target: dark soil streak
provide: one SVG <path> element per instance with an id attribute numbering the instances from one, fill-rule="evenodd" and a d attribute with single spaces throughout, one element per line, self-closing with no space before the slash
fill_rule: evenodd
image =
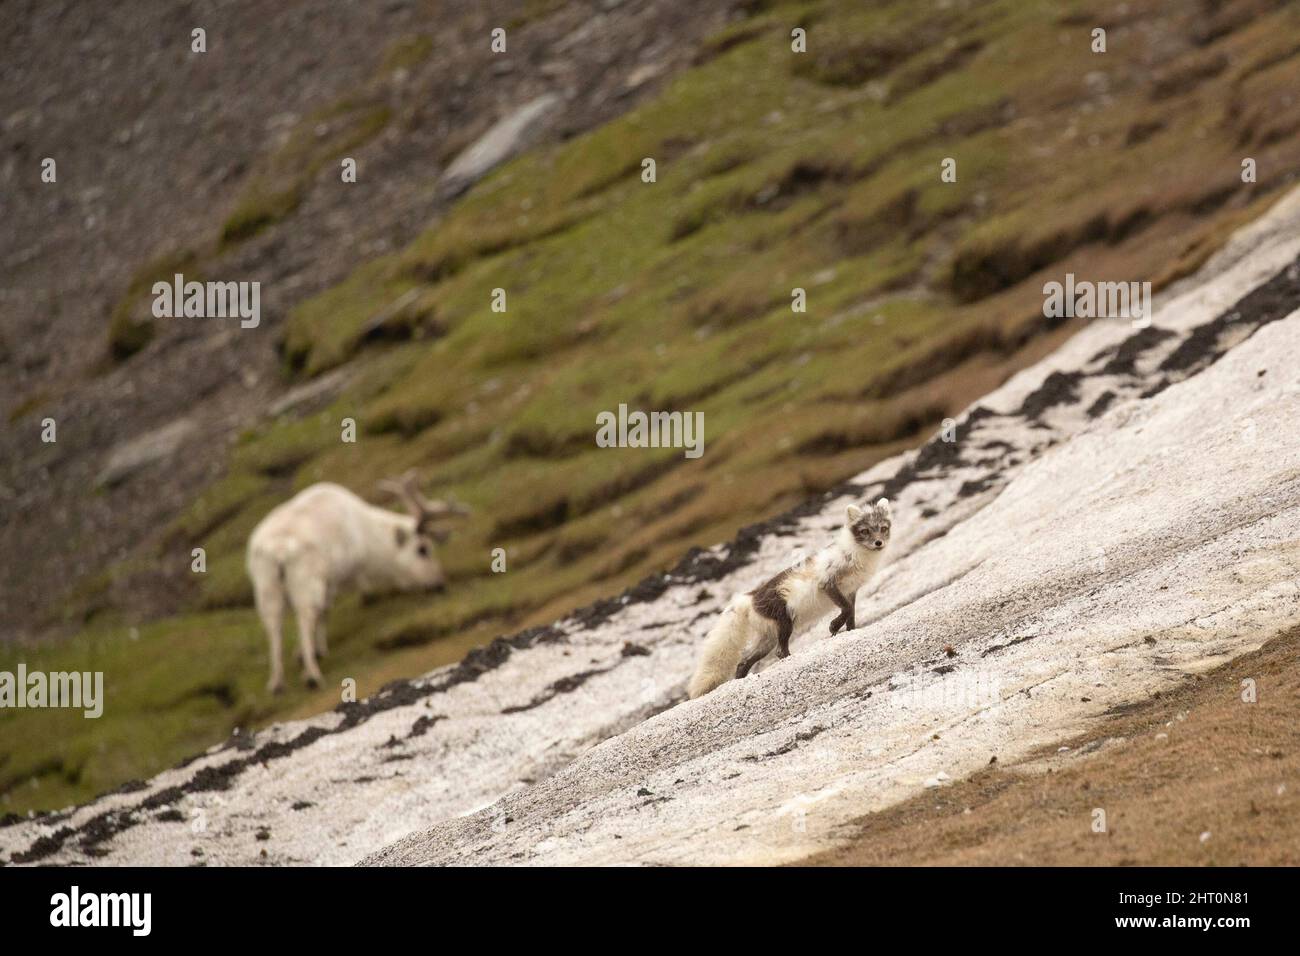
<path id="1" fill-rule="evenodd" d="M 1086 413 L 1091 420 L 1099 417 L 1107 411 L 1117 396 L 1115 392 L 1107 390 L 1098 397 L 1087 410 Z"/>
<path id="2" fill-rule="evenodd" d="M 1212 364 L 1226 352 L 1220 345 L 1223 333 L 1235 326 L 1248 326 L 1251 334 L 1259 328 L 1285 317 L 1300 306 L 1300 256 L 1292 264 L 1252 291 L 1215 319 L 1193 329 L 1190 335 L 1159 365 L 1159 371 L 1193 374 Z"/>
<path id="3" fill-rule="evenodd" d="M 548 702 L 559 695 L 573 692 L 591 678 L 608 672 L 619 665 L 615 664 L 605 668 L 593 669 L 566 676 L 554 682 L 543 691 L 526 704 L 508 706 L 501 711 L 502 715 L 519 713 L 534 709 Z"/>
<path id="4" fill-rule="evenodd" d="M 797 733 L 789 742 L 760 756 L 747 756 L 742 759 L 749 762 L 756 762 L 760 760 L 783 755 L 797 749 L 801 744 L 812 740 L 830 728 L 821 725 L 817 725 L 807 731 Z"/>
<path id="5" fill-rule="evenodd" d="M 992 645 L 980 653 L 982 658 L 991 654 L 1019 644 L 1027 642 L 1037 635 L 1029 635 L 1013 639 L 1005 643 Z"/>
<path id="6" fill-rule="evenodd" d="M 1163 342 L 1177 336 L 1175 332 L 1153 326 L 1149 326 L 1129 336 L 1116 346 L 1103 350 L 1095 355 L 1089 360 L 1090 364 L 1106 359 L 1106 363 L 1099 372 L 1104 375 L 1124 375 L 1133 376 L 1137 374 L 1136 365 L 1137 360 L 1148 351 Z"/>
<path id="7" fill-rule="evenodd" d="M 1081 371 L 1067 372 L 1055 371 L 1048 375 L 1041 385 L 1024 399 L 1018 413 L 1022 417 L 1033 420 L 1040 419 L 1047 410 L 1064 404 L 1076 404 L 1079 400 L 1079 385 L 1087 376 Z"/>

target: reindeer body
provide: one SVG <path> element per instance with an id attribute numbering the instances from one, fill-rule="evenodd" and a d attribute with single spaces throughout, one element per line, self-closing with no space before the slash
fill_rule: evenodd
<path id="1" fill-rule="evenodd" d="M 316 658 L 326 653 L 326 612 L 337 592 L 354 587 L 362 592 L 436 590 L 445 587 L 445 576 L 433 545 L 447 536 L 432 526 L 437 519 L 467 513 L 459 506 L 425 500 L 415 491 L 414 476 L 408 474 L 402 483 L 386 486 L 405 500 L 412 514 L 399 514 L 371 505 L 339 484 L 315 483 L 272 511 L 255 528 L 248 542 L 247 565 L 254 588 L 255 602 L 269 640 L 271 674 L 267 689 L 275 693 L 283 687 L 282 654 L 282 625 L 286 607 L 291 605 L 298 623 L 300 655 L 307 682 L 315 687 L 323 681 Z"/>

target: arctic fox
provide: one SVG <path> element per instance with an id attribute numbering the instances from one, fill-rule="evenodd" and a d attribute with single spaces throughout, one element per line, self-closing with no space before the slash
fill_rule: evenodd
<path id="1" fill-rule="evenodd" d="M 837 607 L 840 613 L 829 623 L 831 635 L 842 628 L 855 629 L 855 593 L 877 569 L 890 538 L 892 518 L 889 501 L 883 498 L 864 509 L 850 503 L 845 514 L 847 519 L 833 543 L 795 565 L 784 570 L 753 591 L 734 597 L 705 640 L 701 657 L 688 688 L 690 699 L 700 697 L 733 677 L 744 678 L 752 667 L 775 647 L 779 658 L 788 657 L 790 637 L 807 631 L 828 612 Z"/>

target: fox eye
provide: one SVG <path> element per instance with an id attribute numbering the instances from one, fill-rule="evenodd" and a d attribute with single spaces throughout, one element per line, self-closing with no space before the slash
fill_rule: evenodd
<path id="1" fill-rule="evenodd" d="M 422 542 L 417 546 L 417 551 L 420 557 L 427 558 L 430 552 L 429 545 L 426 543 Z"/>

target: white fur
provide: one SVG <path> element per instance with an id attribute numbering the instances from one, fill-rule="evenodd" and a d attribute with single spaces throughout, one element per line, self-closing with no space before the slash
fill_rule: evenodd
<path id="1" fill-rule="evenodd" d="M 837 606 L 822 587 L 826 582 L 837 579 L 841 592 L 852 601 L 856 591 L 878 570 L 884 551 L 864 548 L 855 541 L 849 526 L 862 515 L 862 509 L 852 503 L 846 510 L 847 521 L 833 541 L 791 572 L 780 585 L 779 592 L 784 598 L 793 623 L 792 639 L 810 630 Z M 688 685 L 688 695 L 692 699 L 702 696 L 733 677 L 742 658 L 758 659 L 778 647 L 778 629 L 776 623 L 756 610 L 750 593 L 735 596 L 705 639 L 697 667 Z M 882 498 L 875 506 L 886 518 L 890 517 L 889 502 Z"/>
<path id="2" fill-rule="evenodd" d="M 700 660 L 688 686 L 688 695 L 692 699 L 702 696 L 733 677 L 746 645 L 752 637 L 757 637 L 763 629 L 763 623 L 772 624 L 754 611 L 751 595 L 742 594 L 734 597 L 706 638 L 702 648 Z M 775 640 L 775 626 L 770 626 L 771 639 Z"/>
<path id="3" fill-rule="evenodd" d="M 839 533 L 835 542 L 815 554 L 809 564 L 790 575 L 782 585 L 781 590 L 794 623 L 794 636 L 804 633 L 834 609 L 835 605 L 821 585 L 839 574 L 840 588 L 845 595 L 855 592 L 874 574 L 880 563 L 883 552 L 859 548 L 846 526 Z"/>
<path id="4" fill-rule="evenodd" d="M 291 604 L 298 622 L 300 654 L 308 682 L 318 684 L 323 681 L 315 657 L 326 652 L 325 613 L 335 594 L 352 586 L 364 591 L 425 589 L 442 586 L 445 578 L 430 539 L 415 536 L 416 519 L 371 505 L 338 484 L 317 483 L 271 511 L 255 528 L 248 542 L 247 565 L 254 588 L 256 604 L 270 643 L 271 675 L 267 690 L 278 691 L 283 685 L 281 654 L 281 629 L 286 603 Z M 417 549 L 422 542 L 427 548 L 427 557 L 420 556 Z"/>

